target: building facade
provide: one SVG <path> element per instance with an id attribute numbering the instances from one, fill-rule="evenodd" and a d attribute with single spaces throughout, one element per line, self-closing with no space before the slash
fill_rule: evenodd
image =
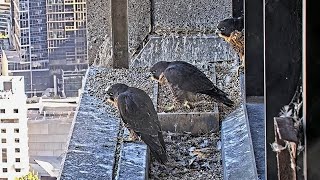
<path id="1" fill-rule="evenodd" d="M 27 174 L 29 171 L 29 164 L 28 141 L 27 112 L 26 105 L 26 97 L 24 89 L 24 78 L 21 76 L 0 76 L 0 142 L 1 146 L 0 163 L 0 179 L 14 180 L 15 177 L 20 177 Z"/>
<path id="2" fill-rule="evenodd" d="M 40 95 L 48 88 L 55 88 L 63 97 L 65 88 L 63 82 L 63 71 L 68 71 L 83 72 L 88 68 L 87 51 L 86 18 L 86 0 L 13 0 L 13 43 L 15 48 L 19 53 L 21 59 L 20 64 L 27 64 L 27 70 L 23 69 L 8 69 L 15 75 L 24 75 L 26 84 L 25 86 L 27 95 L 34 94 Z M 18 65 L 14 65 L 13 67 L 18 67 Z"/>
<path id="3" fill-rule="evenodd" d="M 1 36 L 5 36 L 9 34 L 10 28 L 9 26 L 10 22 L 10 0 L 0 0 L 0 32 Z"/>

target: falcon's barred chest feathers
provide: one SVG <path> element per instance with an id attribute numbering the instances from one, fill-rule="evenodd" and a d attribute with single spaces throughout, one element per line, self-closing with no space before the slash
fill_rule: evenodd
<path id="1" fill-rule="evenodd" d="M 225 19 L 220 22 L 219 23 L 216 30 L 216 34 L 230 44 L 232 48 L 236 51 L 239 56 L 241 63 L 240 67 L 244 67 L 244 21 L 243 17 L 238 17 L 240 18 L 231 18 Z"/>
<path id="2" fill-rule="evenodd" d="M 152 78 L 160 82 L 161 83 L 168 82 L 169 86 L 171 89 L 175 97 L 180 103 L 184 103 L 184 105 L 191 109 L 192 105 L 189 103 L 195 100 L 195 94 L 203 94 L 208 95 L 215 100 L 224 104 L 229 107 L 233 106 L 234 103 L 228 98 L 226 93 L 219 89 L 209 80 L 207 76 L 196 67 L 189 63 L 182 61 L 175 61 L 169 62 L 165 61 L 161 61 L 156 63 L 149 69 L 152 74 Z"/>
<path id="3" fill-rule="evenodd" d="M 158 116 L 151 99 L 143 90 L 125 85 L 126 84 L 117 83 L 107 88 L 106 92 L 108 96 L 108 102 L 112 102 L 113 105 L 116 106 L 120 114 L 120 116 L 126 127 L 132 132 L 132 131 L 142 139 L 148 146 L 153 156 L 160 162 L 164 164 L 167 162 L 167 157 L 165 143 L 163 138 L 161 126 L 159 121 Z"/>

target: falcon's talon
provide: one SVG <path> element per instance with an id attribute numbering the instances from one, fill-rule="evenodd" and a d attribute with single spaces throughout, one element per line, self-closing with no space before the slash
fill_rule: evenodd
<path id="1" fill-rule="evenodd" d="M 193 109 L 193 106 L 189 103 L 191 102 L 185 101 L 183 105 L 184 106 L 188 108 L 189 109 Z"/>
<path id="2" fill-rule="evenodd" d="M 139 137 L 134 133 L 130 133 L 128 138 L 127 141 L 128 142 L 130 142 L 141 141 L 140 137 Z"/>
<path id="3" fill-rule="evenodd" d="M 174 110 L 175 109 L 175 105 L 170 105 L 172 106 L 166 106 L 164 109 L 165 112 L 169 112 Z"/>

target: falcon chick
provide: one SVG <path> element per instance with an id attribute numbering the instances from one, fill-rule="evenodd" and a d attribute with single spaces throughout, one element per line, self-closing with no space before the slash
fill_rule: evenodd
<path id="1" fill-rule="evenodd" d="M 219 23 L 216 30 L 216 34 L 218 35 L 231 45 L 232 48 L 236 51 L 239 56 L 241 63 L 241 64 L 238 68 L 238 74 L 239 72 L 239 68 L 244 68 L 244 21 L 243 17 L 238 17 L 240 18 L 231 18 L 225 19 L 220 22 Z"/>
<path id="2" fill-rule="evenodd" d="M 147 144 L 152 154 L 160 163 L 165 164 L 167 161 L 167 157 L 165 143 L 163 137 L 160 123 L 158 119 L 157 113 L 151 100 L 149 96 L 142 90 L 134 87 L 130 87 L 124 84 L 118 83 L 107 88 L 106 92 L 108 96 L 108 101 L 113 103 L 114 106 L 116 106 L 120 114 L 122 120 L 126 127 L 132 132 L 132 131 L 138 136 Z"/>
<path id="3" fill-rule="evenodd" d="M 168 82 L 172 92 L 177 102 L 182 103 L 189 108 L 191 108 L 190 101 L 195 101 L 195 94 L 205 94 L 211 96 L 215 100 L 224 104 L 229 107 L 233 106 L 234 102 L 228 98 L 226 93 L 219 89 L 208 79 L 206 75 L 193 65 L 183 61 L 175 61 L 169 62 L 165 61 L 161 61 L 154 64 L 150 69 L 152 75 L 152 79 L 159 81 L 162 84 Z M 173 106 L 171 109 L 175 108 Z"/>

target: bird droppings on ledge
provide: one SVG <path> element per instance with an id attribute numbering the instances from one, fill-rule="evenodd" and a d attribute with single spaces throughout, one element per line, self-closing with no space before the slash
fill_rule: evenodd
<path id="1" fill-rule="evenodd" d="M 152 157 L 151 162 L 149 176 L 150 180 L 195 180 L 203 179 L 210 180 L 218 180 L 222 179 L 222 174 L 223 169 L 221 164 L 221 152 L 218 145 L 220 141 L 220 137 L 219 133 L 204 134 L 200 136 L 194 136 L 188 133 L 175 133 L 166 132 L 164 135 L 164 139 L 166 143 L 167 152 L 168 156 L 168 163 L 164 166 L 155 161 Z"/>

